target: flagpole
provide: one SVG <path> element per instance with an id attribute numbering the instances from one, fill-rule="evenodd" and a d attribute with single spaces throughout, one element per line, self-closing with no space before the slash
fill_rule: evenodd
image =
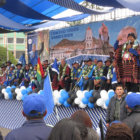
<path id="1" fill-rule="evenodd" d="M 56 116 L 57 120 L 60 121 L 60 118 L 58 114 L 58 110 L 56 104 L 54 108 L 54 109 Z M 50 74 L 48 69 L 48 73 L 49 81 L 51 81 L 50 78 Z M 52 93 L 53 93 L 52 86 L 50 82 L 51 88 Z"/>

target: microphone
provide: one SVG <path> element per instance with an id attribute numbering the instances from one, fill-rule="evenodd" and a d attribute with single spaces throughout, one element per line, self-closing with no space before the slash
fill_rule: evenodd
<path id="1" fill-rule="evenodd" d="M 129 46 L 131 44 L 131 40 L 129 40 L 128 43 Z"/>

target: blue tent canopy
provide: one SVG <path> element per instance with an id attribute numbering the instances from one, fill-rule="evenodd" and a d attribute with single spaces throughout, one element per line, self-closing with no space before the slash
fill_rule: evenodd
<path id="1" fill-rule="evenodd" d="M 98 11 L 89 9 L 79 4 L 81 2 L 85 0 L 82 0 L 6 0 L 6 4 L 1 7 L 0 8 L 0 28 L 15 30 L 17 31 L 22 30 L 33 30 L 37 28 L 45 27 L 50 26 L 51 22 L 53 25 L 59 21 L 73 21 L 80 20 L 92 14 L 96 15 L 99 14 L 103 14 L 109 12 L 110 12 L 116 8 L 123 8 L 127 7 L 133 10 L 140 11 L 140 10 L 139 6 L 140 2 L 136 1 L 131 2 L 133 1 L 127 0 L 129 1 L 125 3 L 126 0 L 86 0 L 87 1 L 93 4 L 99 5 L 102 6 L 106 6 L 113 7 L 109 10 L 103 11 Z M 69 15 L 66 16 L 66 17 L 54 19 L 53 16 L 54 16 L 68 9 L 73 9 L 73 10 L 81 12 L 81 14 L 80 15 L 76 15 L 69 17 Z M 47 21 L 52 21 L 49 23 L 45 23 L 41 24 L 44 20 Z M 31 25 L 38 24 L 38 23 L 41 25 L 33 26 Z"/>

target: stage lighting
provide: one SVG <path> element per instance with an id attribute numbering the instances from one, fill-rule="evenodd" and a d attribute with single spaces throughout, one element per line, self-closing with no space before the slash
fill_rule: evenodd
<path id="1" fill-rule="evenodd" d="M 5 3 L 6 5 L 6 0 L 0 0 L 0 7 L 2 7 Z"/>

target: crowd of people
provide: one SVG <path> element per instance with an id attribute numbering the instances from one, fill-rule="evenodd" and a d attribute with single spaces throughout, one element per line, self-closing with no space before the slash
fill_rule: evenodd
<path id="1" fill-rule="evenodd" d="M 53 71 L 52 67 L 54 67 L 52 65 L 48 63 L 48 60 L 45 60 L 42 64 L 44 72 L 44 77 L 42 77 L 42 81 L 40 83 L 37 79 L 37 66 L 36 64 L 33 68 L 32 64 L 27 64 L 23 67 L 22 68 L 22 64 L 18 63 L 16 67 L 9 61 L 1 66 L 1 73 L 2 75 L 6 74 L 6 78 L 5 81 L 1 79 L 1 85 L 8 86 L 14 85 L 16 86 L 20 86 L 24 85 L 26 87 L 30 86 L 32 81 L 34 81 L 35 85 L 35 87 L 39 89 L 39 90 L 43 88 L 43 82 L 48 73 L 50 73 L 53 91 L 54 90 L 66 89 L 66 91 L 74 90 L 78 87 L 81 90 L 93 90 L 91 89 L 99 90 L 103 90 L 103 89 L 107 90 L 111 89 L 115 87 L 117 83 L 121 83 L 125 88 L 128 91 L 137 92 L 139 91 L 140 75 L 140 73 L 139 50 L 138 52 L 139 46 L 138 42 L 136 39 L 136 35 L 133 33 L 129 33 L 127 37 L 127 42 L 123 45 L 119 45 L 119 42 L 120 38 L 118 38 L 114 46 L 114 48 L 115 52 L 110 52 L 110 55 L 104 63 L 103 62 L 102 60 L 98 60 L 96 59 L 92 60 L 91 58 L 85 58 L 82 62 L 74 61 L 71 68 L 70 67 L 67 63 L 65 58 L 62 59 L 58 67 L 59 74 Z"/>
<path id="2" fill-rule="evenodd" d="M 122 114 L 118 115 L 116 110 L 119 108 L 117 106 L 114 112 L 114 117 L 113 114 L 108 112 L 108 115 L 111 114 L 111 117 L 108 124 L 106 134 L 104 134 L 105 131 L 103 125 L 102 120 L 99 125 L 99 130 L 95 130 L 92 123 L 91 119 L 88 114 L 83 110 L 78 110 L 72 114 L 69 118 L 65 118 L 61 120 L 58 121 L 55 126 L 50 126 L 46 125 L 43 118 L 44 118 L 47 113 L 45 101 L 42 95 L 41 95 L 34 93 L 35 94 L 31 94 L 24 99 L 23 104 L 23 108 L 22 115 L 27 119 L 21 127 L 16 129 L 9 132 L 5 138 L 5 140 L 59 140 L 100 140 L 98 139 L 105 140 L 139 140 L 140 134 L 140 122 L 139 124 L 140 118 L 140 110 L 139 112 L 140 104 L 140 94 L 132 93 L 126 96 L 125 100 L 126 104 L 127 112 L 129 112 L 129 116 L 128 113 L 121 121 L 118 116 Z M 123 97 L 123 90 L 121 85 L 116 86 L 116 96 L 119 98 Z M 120 94 L 117 92 L 120 91 Z M 1 139 L 2 140 L 2 137 L 0 137 Z M 132 102 L 130 101 L 133 100 Z"/>

